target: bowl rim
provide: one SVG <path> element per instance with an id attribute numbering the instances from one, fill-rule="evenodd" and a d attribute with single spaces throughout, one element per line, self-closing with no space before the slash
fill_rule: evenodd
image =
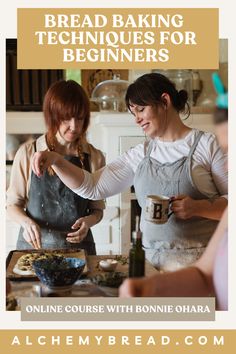
<path id="1" fill-rule="evenodd" d="M 70 260 L 74 259 L 80 263 L 76 266 L 70 266 L 67 268 L 61 268 L 58 270 L 62 270 L 77 269 L 85 266 L 86 262 L 85 260 L 80 258 L 74 257 L 63 257 L 63 259 L 61 260 L 68 262 L 68 260 Z M 50 261 L 50 259 L 47 259 L 43 258 L 41 259 L 37 259 L 32 262 L 32 266 L 36 271 L 36 268 L 40 268 L 44 269 L 53 270 L 46 267 L 44 267 L 42 263 Z M 55 268 L 56 268 L 56 264 L 55 263 Z M 58 269 L 54 269 L 56 270 Z"/>

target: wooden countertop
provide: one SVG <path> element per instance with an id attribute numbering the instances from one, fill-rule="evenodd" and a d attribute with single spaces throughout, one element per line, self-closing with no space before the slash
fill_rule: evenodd
<path id="1" fill-rule="evenodd" d="M 20 298 L 23 297 L 114 297 L 118 296 L 118 289 L 116 288 L 98 286 L 91 281 L 90 278 L 98 274 L 102 274 L 106 273 L 99 269 L 99 261 L 103 259 L 117 259 L 118 265 L 116 271 L 128 274 L 128 257 L 126 256 L 108 255 L 100 256 L 86 256 L 88 270 L 87 274 L 84 274 L 83 278 L 78 280 L 72 287 L 70 290 L 56 291 L 50 290 L 45 287 L 40 281 L 33 279 L 11 280 L 11 295 L 15 297 L 17 301 L 18 305 L 18 309 L 20 309 Z M 146 260 L 145 267 L 145 275 L 148 276 L 155 274 L 157 271 L 151 264 L 151 263 Z"/>
<path id="2" fill-rule="evenodd" d="M 99 261 L 107 259 L 115 259 L 119 262 L 118 263 L 116 270 L 118 272 L 123 272 L 128 274 L 128 256 L 126 255 L 122 256 L 118 255 L 101 255 L 97 256 L 87 256 L 87 265 L 89 270 L 89 274 L 93 276 L 94 275 L 102 272 L 99 268 Z M 152 264 L 148 261 L 146 259 L 145 264 L 145 275 L 148 276 L 152 275 L 158 271 L 152 266 Z"/>

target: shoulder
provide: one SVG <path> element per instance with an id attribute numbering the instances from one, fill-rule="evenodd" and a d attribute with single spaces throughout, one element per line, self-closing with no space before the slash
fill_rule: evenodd
<path id="1" fill-rule="evenodd" d="M 48 149 L 48 147 L 46 141 L 46 135 L 44 134 L 37 138 L 36 143 L 36 150 L 39 151 L 43 151 L 47 149 Z"/>
<path id="2" fill-rule="evenodd" d="M 212 163 L 222 159 L 224 159 L 224 155 L 221 149 L 214 133 L 210 132 L 203 132 L 201 137 L 196 147 L 196 153 L 202 161 L 204 161 L 209 164 L 212 165 Z M 195 134 L 195 138 L 196 136 L 198 131 L 196 129 Z"/>
<path id="3" fill-rule="evenodd" d="M 221 150 L 218 142 L 214 133 L 210 132 L 203 132 L 203 133 L 199 142 L 199 147 L 207 153 L 209 154 L 209 157 L 215 155 L 215 154 L 219 154 L 222 155 L 222 151 Z"/>
<path id="4" fill-rule="evenodd" d="M 44 150 L 46 149 L 45 145 L 46 147 L 45 135 L 41 136 L 37 139 L 35 140 L 31 140 L 24 143 L 20 146 L 15 156 L 15 160 L 17 161 L 18 160 L 22 161 L 25 160 L 29 160 L 31 159 L 35 152 L 35 143 L 36 145 L 36 149 L 38 150 Z"/>
<path id="5" fill-rule="evenodd" d="M 199 134 L 201 134 L 200 138 L 197 144 L 196 149 L 197 151 L 201 150 L 207 152 L 211 151 L 212 147 L 218 147 L 219 146 L 215 135 L 214 133 L 210 132 L 201 131 L 197 129 L 193 129 L 191 134 L 186 139 L 187 144 L 191 147 L 193 145 L 197 138 Z"/>
<path id="6" fill-rule="evenodd" d="M 204 132 L 203 130 L 202 135 L 200 141 L 202 141 L 204 144 L 209 145 L 216 142 L 216 137 L 214 133 L 210 132 Z M 198 130 L 195 131 L 198 132 Z"/>
<path id="7" fill-rule="evenodd" d="M 31 142 L 26 142 L 21 145 L 18 150 L 16 154 L 15 159 L 20 158 L 30 158 L 32 156 L 35 151 L 34 145 L 34 141 L 29 141 Z"/>
<path id="8" fill-rule="evenodd" d="M 31 140 L 30 142 L 23 143 L 19 148 L 15 156 L 11 172 L 12 180 L 15 180 L 16 183 L 20 183 L 20 176 L 24 176 L 24 180 L 27 180 L 31 169 L 31 160 L 35 151 L 34 144 Z"/>
<path id="9" fill-rule="evenodd" d="M 187 136 L 183 139 L 183 143 L 187 143 L 190 146 L 192 146 L 200 134 L 201 135 L 198 142 L 198 145 L 204 144 L 205 146 L 210 144 L 215 141 L 216 141 L 216 136 L 211 132 L 202 131 L 198 129 L 194 128 L 193 128 Z"/>

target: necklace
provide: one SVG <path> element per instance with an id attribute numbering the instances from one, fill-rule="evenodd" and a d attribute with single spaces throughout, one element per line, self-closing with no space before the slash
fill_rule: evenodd
<path id="1" fill-rule="evenodd" d="M 75 141 L 74 145 L 76 146 L 75 152 L 76 150 L 76 155 L 79 159 L 81 164 L 81 168 L 84 169 L 84 155 L 81 142 L 79 142 L 79 138 Z M 48 146 L 49 150 L 49 151 L 53 151 L 57 152 L 56 149 L 56 145 L 57 147 L 58 143 L 55 136 L 50 134 L 51 133 L 47 133 L 46 136 L 46 142 Z M 48 172 L 50 176 L 52 176 L 56 174 L 50 165 L 47 169 Z"/>

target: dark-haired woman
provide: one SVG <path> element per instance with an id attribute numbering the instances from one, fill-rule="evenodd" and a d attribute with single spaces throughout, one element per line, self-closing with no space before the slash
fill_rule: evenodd
<path id="1" fill-rule="evenodd" d="M 136 122 L 150 139 L 149 141 L 132 148 L 114 161 L 92 175 L 73 166 L 56 153 L 48 152 L 35 154 L 33 161 L 33 170 L 38 176 L 42 176 L 42 171 L 51 166 L 65 184 L 76 193 L 91 199 L 105 198 L 120 192 L 134 184 L 137 197 L 142 210 L 141 225 L 144 235 L 143 241 L 147 257 L 158 269 L 173 270 L 192 263 L 199 258 L 213 233 L 227 203 L 227 176 L 224 170 L 224 163 L 225 159 L 213 134 L 203 132 L 187 127 L 180 118 L 180 113 L 185 112 L 187 105 L 187 93 L 182 90 L 178 92 L 172 82 L 161 74 L 151 73 L 142 76 L 129 86 L 126 96 L 126 103 Z M 158 225 L 146 222 L 143 214 L 146 196 L 155 194 L 173 197 L 172 209 L 174 213 L 166 224 Z"/>
<path id="2" fill-rule="evenodd" d="M 21 225 L 20 231 L 17 243 L 17 249 L 44 248 L 84 248 L 88 254 L 96 254 L 95 244 L 90 228 L 101 220 L 103 215 L 104 204 L 103 200 L 93 201 L 82 198 L 71 191 L 59 178 L 52 169 L 48 168 L 43 177 L 39 178 L 31 171 L 31 160 L 36 151 L 54 151 L 64 159 L 86 171 L 93 172 L 105 165 L 103 154 L 86 141 L 86 133 L 90 119 L 89 99 L 81 86 L 72 80 L 62 80 L 53 84 L 46 93 L 43 108 L 45 121 L 47 128 L 47 133 L 35 141 L 23 144 L 16 154 L 13 165 L 10 184 L 7 194 L 7 209 L 9 217 Z"/>
<path id="3" fill-rule="evenodd" d="M 228 208 L 226 208 L 220 221 L 205 251 L 198 261 L 193 265 L 177 271 L 169 273 L 158 274 L 151 277 L 136 278 L 126 280 L 119 289 L 120 296 L 125 297 L 137 296 L 142 297 L 154 296 L 165 297 L 205 297 L 214 296 L 216 299 L 216 310 L 228 310 Z M 216 126 L 216 135 L 223 153 L 227 154 L 228 150 L 228 94 L 225 90 L 218 74 L 214 72 L 213 77 L 214 86 L 218 95 L 216 102 L 217 107 L 214 115 L 214 119 Z"/>

